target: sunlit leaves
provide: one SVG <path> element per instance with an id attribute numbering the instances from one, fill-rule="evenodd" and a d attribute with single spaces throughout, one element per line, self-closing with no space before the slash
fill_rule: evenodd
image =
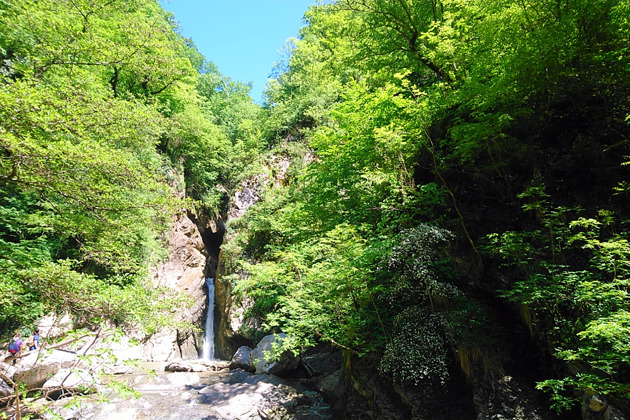
<path id="1" fill-rule="evenodd" d="M 50 80 L 66 77 L 75 78 L 75 84 L 85 84 L 87 79 L 100 80 L 99 84 L 89 83 L 92 89 L 107 88 L 116 94 L 131 92 L 137 95 L 148 95 L 160 93 L 177 82 L 194 76 L 194 71 L 186 53 L 186 45 L 179 35 L 175 33 L 166 13 L 154 1 L 138 0 L 121 2 L 115 1 L 38 1 L 20 0 L 13 3 L 1 17 L 3 27 L 7 29 L 4 34 L 4 49 L 12 52 L 12 72 L 22 75 L 32 75 L 38 78 L 44 77 Z"/>
<path id="2" fill-rule="evenodd" d="M 161 180 L 160 168 L 163 162 L 155 152 L 156 137 L 162 130 L 163 120 L 157 112 L 141 104 L 96 95 L 92 92 L 74 89 L 49 89 L 33 83 L 19 81 L 7 83 L 0 91 L 1 114 L 5 123 L 0 131 L 0 145 L 2 149 L 2 182 L 19 190 L 36 192 L 39 196 L 37 217 L 29 217 L 22 220 L 28 225 L 61 233 L 66 237 L 73 237 L 80 242 L 84 258 L 112 267 L 129 268 L 145 260 L 147 256 L 141 248 L 153 240 L 153 233 L 144 227 L 156 221 L 161 211 L 169 207 L 169 190 Z"/>

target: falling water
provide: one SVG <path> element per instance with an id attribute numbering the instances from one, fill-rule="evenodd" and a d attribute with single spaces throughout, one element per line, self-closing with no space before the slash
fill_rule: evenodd
<path id="1" fill-rule="evenodd" d="M 206 284 L 208 288 L 208 297 L 207 316 L 205 326 L 205 330 L 202 355 L 202 358 L 208 360 L 214 360 L 214 289 L 214 278 L 206 278 Z"/>

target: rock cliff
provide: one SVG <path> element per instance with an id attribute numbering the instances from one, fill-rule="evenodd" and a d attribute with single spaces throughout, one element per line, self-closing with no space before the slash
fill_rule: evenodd
<path id="1" fill-rule="evenodd" d="M 144 350 L 145 360 L 164 361 L 179 357 L 185 359 L 193 359 L 197 358 L 202 345 L 203 335 L 203 322 L 206 309 L 205 274 L 208 254 L 199 229 L 186 214 L 180 214 L 174 222 L 171 229 L 168 233 L 168 240 L 170 252 L 168 259 L 158 266 L 155 270 L 153 280 L 154 286 L 161 286 L 177 290 L 188 296 L 194 304 L 189 308 L 183 308 L 178 315 L 181 320 L 192 322 L 199 330 L 182 330 L 162 331 L 154 335 L 145 343 Z"/>

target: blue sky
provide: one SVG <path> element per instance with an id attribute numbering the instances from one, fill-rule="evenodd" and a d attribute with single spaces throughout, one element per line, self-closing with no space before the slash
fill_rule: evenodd
<path id="1" fill-rule="evenodd" d="M 296 37 L 300 28 L 303 24 L 302 18 L 309 5 L 314 4 L 316 0 L 159 0 L 163 8 L 174 13 L 183 35 L 192 39 L 199 50 L 208 60 L 214 62 L 222 74 L 235 80 L 253 83 L 252 96 L 257 102 L 261 101 L 262 91 L 275 62 L 279 61 L 280 57 L 278 53 L 288 38 Z"/>

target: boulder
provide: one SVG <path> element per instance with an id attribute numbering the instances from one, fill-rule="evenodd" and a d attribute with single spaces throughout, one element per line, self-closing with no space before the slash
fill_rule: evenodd
<path id="1" fill-rule="evenodd" d="M 230 369 L 243 369 L 247 371 L 254 371 L 255 367 L 249 364 L 249 360 L 253 349 L 247 346 L 241 346 L 236 352 L 233 356 L 230 363 Z"/>
<path id="2" fill-rule="evenodd" d="M 282 376 L 291 371 L 295 370 L 298 366 L 300 359 L 299 357 L 294 356 L 292 352 L 286 351 L 278 357 L 274 356 L 276 349 L 280 347 L 282 343 L 286 338 L 286 334 L 282 333 L 281 334 L 269 335 L 265 336 L 258 344 L 254 350 L 250 353 L 249 360 L 249 365 L 254 366 L 257 374 L 265 373 Z"/>
<path id="3" fill-rule="evenodd" d="M 43 393 L 50 399 L 57 399 L 63 396 L 68 396 L 80 394 L 92 393 L 96 391 L 97 379 L 95 375 L 85 370 L 78 370 L 65 368 L 59 370 L 53 377 L 46 381 L 42 388 Z"/>
<path id="4" fill-rule="evenodd" d="M 210 369 L 202 364 L 189 362 L 178 360 L 179 361 L 174 361 L 168 364 L 164 368 L 164 370 L 170 372 L 204 372 Z"/>
<path id="5" fill-rule="evenodd" d="M 27 389 L 34 389 L 41 388 L 46 382 L 50 378 L 63 368 L 69 368 L 77 364 L 76 354 L 75 352 L 60 350 L 53 350 L 50 352 L 43 352 L 35 351 L 20 359 L 16 365 L 17 369 L 13 379 L 16 382 L 24 384 Z"/>
<path id="6" fill-rule="evenodd" d="M 582 420 L 627 420 L 629 417 L 616 407 L 610 404 L 608 400 L 603 396 L 599 394 L 587 394 L 583 397 L 584 402 L 581 407 L 582 415 Z"/>
<path id="7" fill-rule="evenodd" d="M 13 388 L 4 381 L 5 380 L 0 379 L 0 399 L 7 397 L 14 394 L 14 392 Z"/>
<path id="8" fill-rule="evenodd" d="M 8 363 L 0 362 L 0 373 L 1 373 L 10 379 L 13 379 L 14 376 L 17 371 L 17 368 Z"/>
<path id="9" fill-rule="evenodd" d="M 591 397 L 589 401 L 589 409 L 595 412 L 600 412 L 606 409 L 608 405 L 606 401 L 602 396 L 596 394 L 592 396 Z"/>

